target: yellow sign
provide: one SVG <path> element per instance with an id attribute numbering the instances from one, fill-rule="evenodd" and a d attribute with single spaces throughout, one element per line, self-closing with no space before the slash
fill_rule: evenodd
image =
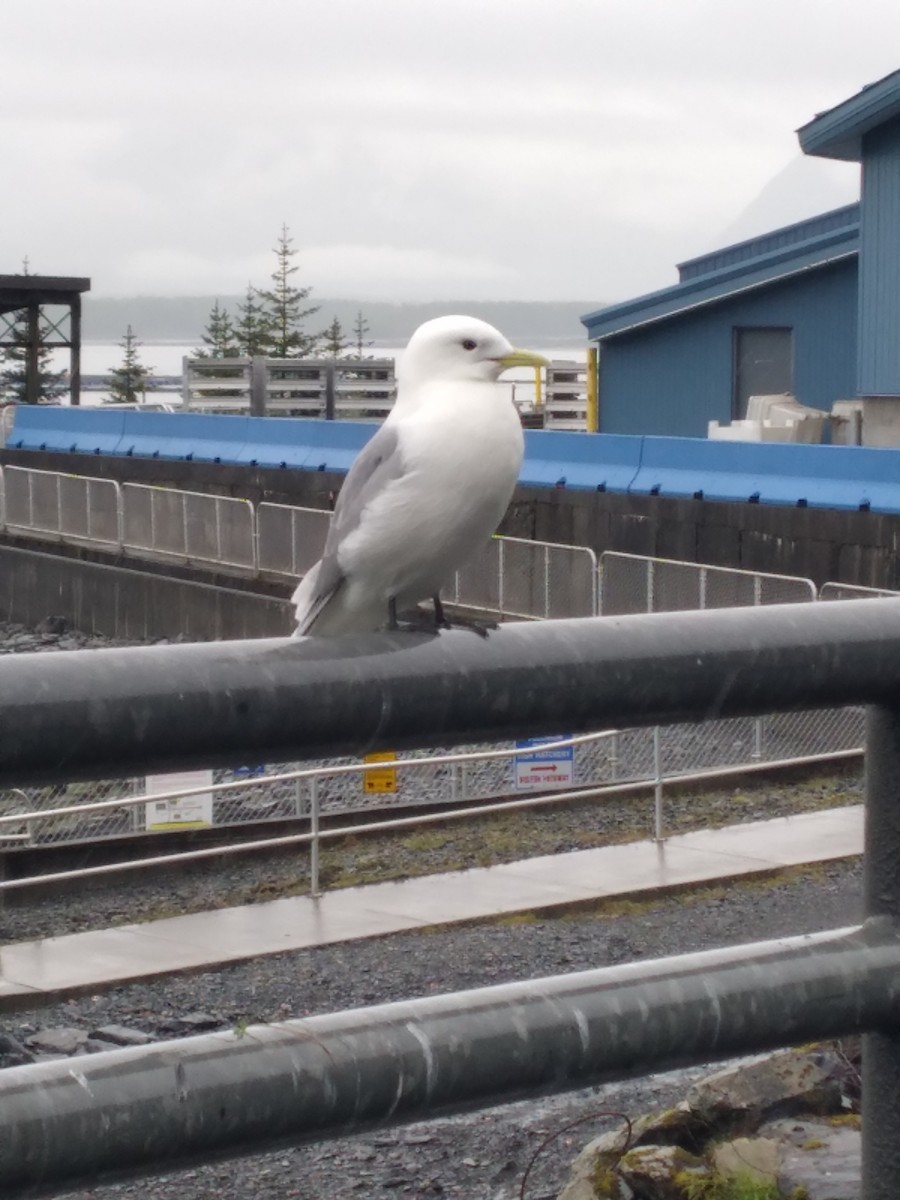
<path id="1" fill-rule="evenodd" d="M 397 789 L 397 772 L 395 767 L 382 766 L 378 768 L 364 771 L 363 777 L 364 783 L 364 793 L 395 793 Z M 392 763 L 396 761 L 396 756 L 394 752 L 380 752 L 364 756 L 364 763 Z"/>

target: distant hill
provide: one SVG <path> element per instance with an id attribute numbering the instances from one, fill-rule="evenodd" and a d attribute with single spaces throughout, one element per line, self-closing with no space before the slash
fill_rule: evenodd
<path id="1" fill-rule="evenodd" d="M 427 303 L 395 303 L 338 299 L 319 299 L 313 296 L 312 301 L 320 305 L 320 311 L 306 326 L 325 328 L 336 316 L 349 337 L 357 312 L 361 310 L 369 326 L 369 339 L 381 342 L 403 342 L 421 322 L 436 316 L 457 312 L 477 316 L 495 325 L 515 342 L 583 339 L 585 332 L 579 317 L 602 306 L 600 301 L 543 302 L 535 301 L 443 301 Z M 215 300 L 234 314 L 241 297 L 183 296 L 92 297 L 88 292 L 83 301 L 83 339 L 94 341 L 120 341 L 129 323 L 140 341 L 166 341 L 199 342 Z"/>

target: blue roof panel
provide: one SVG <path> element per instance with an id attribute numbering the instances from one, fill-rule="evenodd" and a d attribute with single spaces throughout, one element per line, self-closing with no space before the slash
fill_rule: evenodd
<path id="1" fill-rule="evenodd" d="M 861 91 L 828 110 L 821 113 L 797 131 L 802 150 L 805 154 L 849 161 L 861 161 L 863 136 L 874 129 L 900 116 L 900 69 L 864 87 Z"/>
<path id="2" fill-rule="evenodd" d="M 756 257 L 729 263 L 720 270 L 696 276 L 669 288 L 598 310 L 581 318 L 590 339 L 602 338 L 631 331 L 642 326 L 678 315 L 831 263 L 858 253 L 859 249 L 858 206 L 848 206 L 847 211 L 847 223 L 795 244 L 790 244 Z"/>

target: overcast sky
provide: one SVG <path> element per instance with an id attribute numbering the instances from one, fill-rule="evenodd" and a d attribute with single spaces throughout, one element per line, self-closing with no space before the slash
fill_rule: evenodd
<path id="1" fill-rule="evenodd" d="M 895 0 L 176 0 L 22 0 L 4 5 L 0 51 L 0 122 L 3 166 L 0 273 L 18 272 L 26 254 L 32 272 L 90 276 L 95 295 L 231 294 L 267 280 L 281 222 L 294 234 L 302 280 L 320 297 L 403 300 L 455 298 L 616 300 L 675 281 L 675 262 L 759 231 L 857 198 L 857 167 L 798 158 L 797 126 L 900 66 L 900 4 Z"/>

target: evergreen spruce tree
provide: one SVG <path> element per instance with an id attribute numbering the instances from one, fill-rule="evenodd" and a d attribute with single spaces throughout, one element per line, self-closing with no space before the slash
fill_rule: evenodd
<path id="1" fill-rule="evenodd" d="M 339 319 L 335 316 L 329 326 L 322 335 L 322 350 L 327 357 L 337 359 L 341 357 L 343 353 L 351 347 L 353 343 L 346 339 Z"/>
<path id="2" fill-rule="evenodd" d="M 26 381 L 28 353 L 28 312 L 24 309 L 12 314 L 5 314 L 0 320 L 0 326 L 5 325 L 1 332 L 13 343 L 0 350 L 0 364 L 4 369 L 0 370 L 0 400 L 6 402 L 25 403 L 27 399 Z M 66 371 L 54 371 L 51 367 L 52 350 L 41 341 L 38 350 L 38 402 L 53 402 L 69 391 L 69 379 Z"/>
<path id="3" fill-rule="evenodd" d="M 237 334 L 228 310 L 218 304 L 220 300 L 216 299 L 202 336 L 205 346 L 196 352 L 196 357 L 219 359 L 236 357 L 240 355 Z"/>
<path id="4" fill-rule="evenodd" d="M 362 310 L 358 310 L 355 318 L 352 332 L 353 338 L 354 353 L 350 356 L 355 359 L 363 359 L 365 356 L 363 352 L 364 348 L 369 348 L 372 344 L 372 340 L 365 340 L 370 330 L 368 323 L 365 319 Z"/>
<path id="5" fill-rule="evenodd" d="M 258 294 L 270 324 L 271 336 L 271 356 L 276 357 L 305 357 L 315 353 L 321 335 L 309 335 L 304 330 L 304 321 L 319 311 L 319 306 L 303 307 L 311 292 L 311 287 L 299 288 L 292 283 L 292 277 L 299 269 L 292 261 L 296 253 L 287 225 L 283 225 L 278 243 L 274 249 L 276 257 L 276 268 L 272 275 L 272 287 L 267 290 L 259 289 Z"/>
<path id="6" fill-rule="evenodd" d="M 238 315 L 233 327 L 234 337 L 239 355 L 248 357 L 268 355 L 272 353 L 272 334 L 268 316 L 261 302 L 258 290 L 248 283 L 245 299 L 237 306 Z"/>
<path id="7" fill-rule="evenodd" d="M 110 368 L 110 403 L 137 403 L 147 387 L 147 382 L 151 369 L 141 364 L 138 350 L 139 344 L 130 324 L 120 344 L 123 351 L 123 357 L 119 366 Z"/>

